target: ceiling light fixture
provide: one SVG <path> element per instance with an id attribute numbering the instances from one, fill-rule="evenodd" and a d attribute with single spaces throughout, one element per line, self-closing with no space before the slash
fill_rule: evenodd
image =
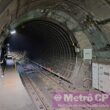
<path id="1" fill-rule="evenodd" d="M 11 30 L 10 33 L 12 35 L 16 34 L 16 30 Z"/>

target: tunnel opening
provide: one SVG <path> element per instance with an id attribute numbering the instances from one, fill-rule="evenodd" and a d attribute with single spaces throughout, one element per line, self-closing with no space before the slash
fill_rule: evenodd
<path id="1" fill-rule="evenodd" d="M 30 20 L 32 21 L 25 22 L 16 27 L 17 34 L 11 36 L 9 41 L 10 43 L 10 47 L 12 51 L 17 51 L 21 52 L 25 51 L 26 53 L 26 57 L 33 61 L 34 61 L 40 64 L 45 67 L 50 69 L 56 73 L 57 73 L 66 78 L 70 78 L 72 74 L 74 68 L 75 62 L 75 58 L 76 54 L 75 53 L 75 49 L 72 42 L 70 38 L 70 34 L 68 30 L 69 29 L 67 29 L 61 25 L 60 25 L 55 22 L 47 20 Z"/>

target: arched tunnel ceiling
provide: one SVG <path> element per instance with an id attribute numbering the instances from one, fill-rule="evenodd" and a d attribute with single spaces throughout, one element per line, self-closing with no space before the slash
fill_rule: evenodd
<path id="1" fill-rule="evenodd" d="M 61 2 L 63 7 L 63 8 L 69 10 L 72 10 L 70 9 L 69 9 L 68 4 L 72 3 L 74 4 L 70 4 L 75 7 L 77 6 L 84 9 L 84 10 L 93 14 L 96 19 L 100 21 L 101 20 L 109 19 L 110 17 L 110 13 L 109 15 L 110 10 L 110 6 L 109 6 L 110 1 L 108 0 L 99 0 L 101 1 L 97 0 L 66 0 L 68 2 L 65 2 L 65 0 L 59 0 L 54 1 L 52 0 L 53 1 L 46 0 L 48 1 L 42 0 L 28 0 L 29 1 L 23 0 L 1 0 L 2 2 L 0 4 L 0 19 L 1 17 L 0 22 L 1 20 L 0 25 L 1 29 L 2 28 L 4 27 L 2 23 L 4 22 L 2 21 L 7 21 L 6 24 L 10 23 L 8 21 L 12 19 L 12 18 L 9 17 L 15 17 L 16 19 L 17 14 L 19 15 L 20 13 L 19 12 L 20 10 L 24 11 L 28 11 L 32 9 L 35 8 L 35 7 L 32 8 L 33 4 L 36 1 L 36 6 L 37 6 L 38 3 L 39 7 L 43 7 L 47 5 L 47 7 L 52 8 L 58 7 Z M 74 10 L 73 11 L 72 9 L 73 13 L 77 13 L 77 15 L 79 10 L 76 7 L 76 11 L 73 7 Z M 50 6 L 49 5 L 53 3 L 52 2 L 54 3 L 55 2 L 55 6 Z M 8 16 L 7 19 L 4 17 Z M 29 3 L 31 3 L 30 7 L 29 4 Z M 1 19 L 4 18 L 6 19 Z"/>
<path id="2" fill-rule="evenodd" d="M 77 31 L 75 34 L 74 30 L 72 30 L 77 39 L 78 42 L 82 49 L 88 47 L 88 44 L 89 45 L 93 45 L 96 50 L 96 51 L 107 47 L 105 46 L 110 43 L 109 33 L 109 29 L 105 29 L 110 27 L 109 23 L 110 13 L 109 15 L 110 9 L 110 1 L 108 0 L 69 0 L 27 0 L 12 0 L 14 1 L 7 0 L 3 0 L 0 4 L 1 9 L 0 10 L 1 11 L 0 18 L 0 30 L 1 36 L 0 43 L 1 45 L 4 39 L 7 35 L 5 30 L 9 27 L 10 23 L 18 19 L 23 15 L 35 9 L 45 9 L 58 10 L 64 12 L 68 15 L 72 17 L 73 19 L 77 21 L 77 22 L 81 27 L 82 28 L 83 26 L 84 34 L 82 31 L 77 33 Z M 98 23 L 98 27 L 97 26 L 95 27 L 93 26 L 92 28 L 96 30 L 95 34 L 91 34 L 91 29 L 92 23 L 90 23 L 90 24 L 84 21 L 88 19 L 86 15 L 90 15 L 89 19 L 89 22 L 95 22 L 91 20 L 90 19 L 96 20 L 95 21 L 97 22 L 92 24 L 94 24 Z M 97 31 L 96 28 L 98 28 L 99 29 Z M 101 37 L 99 41 L 99 36 Z M 71 29 L 71 25 L 69 25 L 70 27 Z M 90 35 L 88 35 L 88 33 L 89 32 Z M 92 18 L 91 16 L 92 14 Z M 101 28 L 101 32 L 100 30 Z M 87 32 L 85 31 L 89 31 Z M 46 15 L 46 12 L 45 13 Z M 5 34 L 4 32 L 5 31 Z M 92 46 L 89 46 L 90 47 Z"/>

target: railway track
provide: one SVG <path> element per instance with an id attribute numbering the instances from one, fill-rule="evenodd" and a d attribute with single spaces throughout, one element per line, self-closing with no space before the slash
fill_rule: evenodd
<path id="1" fill-rule="evenodd" d="M 28 76 L 24 75 L 22 76 L 21 77 L 25 87 L 33 102 L 36 108 L 36 110 L 50 110 L 48 106 L 46 106 L 46 105 L 43 100 L 43 99 L 39 94 L 38 88 L 36 86 L 33 82 Z"/>
<path id="2" fill-rule="evenodd" d="M 61 85 L 59 85 L 59 83 L 57 81 L 55 81 L 56 80 L 50 77 L 47 75 L 44 72 L 48 72 L 44 70 L 44 72 L 43 71 L 41 71 L 41 68 L 40 69 L 37 69 L 38 72 L 41 73 L 39 74 L 40 75 L 39 77 L 40 77 L 40 79 L 45 79 L 45 81 L 43 80 L 45 84 L 47 81 L 46 80 L 48 80 L 48 82 L 53 82 L 55 85 L 52 86 L 53 88 L 56 88 L 57 91 L 61 90 L 61 91 L 64 91 L 64 92 L 69 92 L 69 90 L 62 86 Z M 61 109 L 61 110 L 73 110 L 73 108 L 70 107 L 70 108 L 63 108 L 63 109 Z M 60 108 L 55 110 L 60 110 Z M 52 83 L 51 84 L 52 85 Z M 57 87 L 59 87 L 57 88 Z M 58 89 L 58 88 L 60 88 Z M 51 93 L 51 92 L 50 93 Z"/>
<path id="3" fill-rule="evenodd" d="M 41 72 L 39 69 L 40 74 L 42 78 L 47 78 L 50 82 L 54 82 L 56 85 L 57 86 L 58 86 L 64 90 L 66 92 L 70 92 L 67 88 L 62 85 L 58 84 L 60 83 L 55 80 L 55 79 L 48 75 L 48 72 L 46 75 L 45 71 L 42 70 Z"/>
<path id="4" fill-rule="evenodd" d="M 32 80 L 30 75 L 32 74 L 29 75 L 29 73 L 25 74 L 24 72 L 24 75 L 21 75 L 21 78 L 25 87 L 29 94 L 35 105 L 37 109 L 38 110 L 53 110 L 52 107 L 48 106 L 45 102 L 44 104 L 44 101 L 41 96 L 40 93 L 41 95 L 41 91 L 38 90 L 39 87 L 35 86 L 38 85 L 34 82 L 33 78 Z M 41 72 L 40 67 L 38 70 L 38 67 L 36 73 L 37 71 L 40 75 L 41 76 L 40 79 L 45 78 L 43 79 L 48 79 L 48 82 L 52 81 L 53 79 L 50 78 L 49 80 L 48 75 L 47 76 L 42 74 L 44 74 L 43 72 L 41 75 L 42 70 Z M 56 84 L 55 80 L 54 83 L 57 85 L 52 88 L 55 88 L 57 86 L 60 88 L 62 88 L 62 86 L 59 86 L 57 82 Z M 74 109 L 67 108 L 65 109 L 61 109 L 62 110 L 72 110 Z M 39 77 L 35 74 L 34 73 L 35 77 Z M 53 109 L 56 110 L 61 110 L 59 109 L 61 108 L 57 109 Z M 64 92 L 64 87 L 63 90 Z M 45 81 L 44 83 L 46 83 Z"/>
<path id="5" fill-rule="evenodd" d="M 53 74 L 49 71 L 47 70 L 46 72 L 46 67 L 44 70 L 44 67 L 40 66 L 37 64 L 36 63 L 37 68 L 35 67 L 37 71 L 39 71 L 42 76 L 43 74 L 43 76 L 48 78 L 49 79 L 53 82 L 53 81 L 67 92 L 70 92 L 74 90 L 75 88 L 71 86 L 73 85 L 68 82 L 63 81 L 65 80 L 59 79 L 61 78 L 57 76 L 53 76 L 55 75 Z M 31 62 L 34 66 L 36 64 L 32 62 Z"/>
<path id="6" fill-rule="evenodd" d="M 60 80 L 62 79 L 59 80 L 59 78 L 56 79 L 56 78 L 52 76 L 53 75 L 50 73 L 51 72 L 47 70 L 46 72 L 46 67 L 44 70 L 44 67 L 40 65 L 40 66 L 37 64 L 34 63 L 36 62 L 31 61 L 31 64 L 34 65 L 34 66 L 38 72 L 43 75 L 49 79 L 53 81 L 62 88 L 68 92 L 69 92 L 73 91 L 73 89 L 69 90 L 71 89 L 67 87 L 64 87 L 66 86 L 62 84 Z M 70 85 L 68 82 L 68 87 Z M 37 66 L 36 68 L 35 66 L 35 64 Z M 50 76 L 49 74 L 50 74 L 51 74 Z M 58 76 L 57 75 L 57 77 L 58 77 Z"/>
<path id="7" fill-rule="evenodd" d="M 42 98 L 40 94 L 41 94 L 42 90 L 41 92 L 40 89 L 37 89 L 41 87 L 37 86 L 37 84 L 33 78 L 31 78 L 32 73 L 28 73 L 24 75 L 23 74 L 22 79 L 24 84 L 26 88 L 34 103 L 37 109 L 38 110 L 51 110 L 53 109 L 49 107 L 51 106 L 48 106 Z M 54 78 L 51 74 L 50 76 L 50 73 L 42 68 L 41 68 L 38 66 L 33 65 L 35 72 L 33 74 L 36 79 L 39 78 L 41 79 L 47 88 L 51 86 L 53 90 L 51 91 L 48 91 L 49 96 L 50 95 L 52 91 L 59 91 L 59 90 L 65 92 L 72 92 L 67 88 L 63 86 L 65 85 L 60 84 L 58 79 Z M 63 110 L 76 110 L 73 108 L 67 108 L 69 109 L 65 108 L 67 109 L 60 109 Z M 91 110 L 90 108 L 86 108 L 84 109 L 87 110 Z M 83 110 L 84 108 L 80 108 L 80 110 Z M 54 109 L 57 110 L 61 110 L 59 109 Z"/>

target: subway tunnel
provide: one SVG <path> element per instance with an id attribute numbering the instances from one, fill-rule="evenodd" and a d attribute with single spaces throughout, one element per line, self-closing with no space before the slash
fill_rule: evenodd
<path id="1" fill-rule="evenodd" d="M 14 1 L 6 0 L 2 0 L 0 6 L 0 41 L 1 53 L 5 47 L 5 56 L 6 55 L 11 54 L 12 57 L 15 64 L 14 68 L 18 74 L 19 72 L 20 79 L 29 94 L 37 107 L 36 110 L 44 109 L 49 110 L 53 110 L 50 106 L 50 90 L 51 92 L 62 90 L 68 92 L 80 91 L 88 92 L 102 92 L 106 93 L 110 92 L 109 85 L 110 79 L 109 81 L 110 73 L 109 67 L 110 57 L 110 16 L 109 12 L 110 10 L 110 6 L 109 0 L 73 0 L 12 0 Z M 35 84 L 38 89 L 36 89 L 37 93 L 41 95 L 42 106 L 38 106 L 39 105 L 33 97 L 35 87 L 32 92 L 28 86 L 29 81 L 32 85 L 31 89 Z M 64 110 L 76 110 L 76 108 L 68 108 L 68 109 L 64 107 Z M 99 108 L 99 110 L 109 110 L 109 106 L 108 108 Z M 82 107 L 78 109 L 88 109 L 88 107 Z M 96 110 L 97 108 L 90 107 L 90 109 Z M 42 96 L 44 96 L 45 100 L 42 100 Z M 46 103 L 48 107 L 43 104 Z M 104 84 L 108 84 L 105 86 Z"/>
<path id="2" fill-rule="evenodd" d="M 76 54 L 75 52 L 75 48 L 70 38 L 70 33 L 67 29 L 63 27 L 59 24 L 52 22 L 54 21 L 44 20 L 34 20 L 21 24 L 20 26 L 16 27 L 16 31 L 17 31 L 16 35 L 12 36 L 11 37 L 9 41 L 10 43 L 10 48 L 14 49 L 17 51 L 26 51 L 26 56 L 42 65 L 49 68 L 53 70 L 57 73 L 65 74 L 65 77 L 71 77 L 71 71 L 69 74 L 68 70 L 74 68 L 74 65 L 70 68 L 70 65 L 75 63 Z"/>

